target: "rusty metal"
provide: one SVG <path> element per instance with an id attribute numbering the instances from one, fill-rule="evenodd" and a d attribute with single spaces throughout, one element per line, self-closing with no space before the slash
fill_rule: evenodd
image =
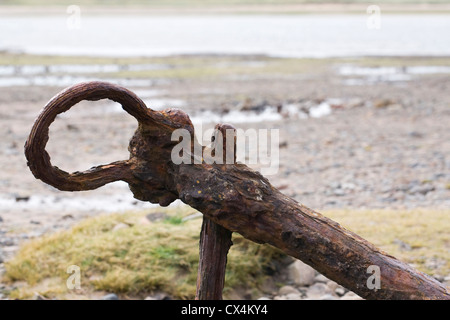
<path id="1" fill-rule="evenodd" d="M 222 300 L 222 292 L 224 287 L 227 258 L 227 254 L 232 243 L 232 232 L 204 216 L 200 236 L 200 249 L 196 297 L 197 300 Z M 222 165 L 226 165 L 226 155 L 232 152 L 233 158 L 233 165 L 236 161 L 236 130 L 232 125 L 226 124 L 217 124 L 214 129 L 212 140 L 212 156 L 215 156 L 215 149 L 222 148 Z M 227 136 L 227 130 L 231 130 L 233 134 Z"/>
<path id="2" fill-rule="evenodd" d="M 450 300 L 450 295 L 446 288 L 436 280 L 389 255 L 357 235 L 324 216 L 302 205 L 278 191 L 266 178 L 242 164 L 210 164 L 203 162 L 195 164 L 174 164 L 171 160 L 171 151 L 178 142 L 171 139 L 171 135 L 174 130 L 182 128 L 194 135 L 193 126 L 187 114 L 177 108 L 158 111 L 150 110 L 134 93 L 120 86 L 103 82 L 90 82 L 79 84 L 66 89 L 53 98 L 45 107 L 35 122 L 25 146 L 25 154 L 30 168 L 35 177 L 61 190 L 68 191 L 91 190 L 117 180 L 126 181 L 135 198 L 166 206 L 178 199 L 203 213 L 205 219 L 202 233 L 211 232 L 223 245 L 218 256 L 221 260 L 220 266 L 212 271 L 214 260 L 206 261 L 203 254 L 199 269 L 199 287 L 203 286 L 202 290 L 197 289 L 198 299 L 221 298 L 218 292 L 224 284 L 220 280 L 214 290 L 210 290 L 212 277 L 202 277 L 202 272 L 212 272 L 219 277 L 224 271 L 231 232 L 237 232 L 256 243 L 268 243 L 301 260 L 326 276 L 366 299 L 435 299 Z M 48 140 L 49 127 L 59 113 L 66 111 L 82 100 L 95 100 L 110 99 L 121 104 L 126 111 L 138 120 L 138 126 L 130 142 L 129 148 L 130 156 L 128 160 L 117 161 L 81 172 L 68 173 L 52 165 L 45 147 Z M 369 287 L 367 283 L 371 266 L 380 267 L 381 288 L 376 289 Z M 194 150 L 206 147 L 198 145 L 196 139 L 191 139 L 191 155 L 194 159 Z M 200 247 L 208 251 L 208 244 L 203 240 Z M 209 221 L 209 227 L 221 226 L 213 230 L 204 226 Z M 210 296 L 209 291 L 217 292 Z"/>

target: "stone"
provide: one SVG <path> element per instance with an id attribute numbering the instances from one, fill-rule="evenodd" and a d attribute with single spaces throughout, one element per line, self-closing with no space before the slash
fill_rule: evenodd
<path id="1" fill-rule="evenodd" d="M 29 201 L 30 197 L 29 195 L 15 195 L 15 198 L 16 202 L 25 202 Z"/>
<path id="2" fill-rule="evenodd" d="M 299 291 L 295 288 L 291 286 L 287 285 L 281 287 L 278 292 L 278 295 L 286 295 L 291 293 L 298 294 L 299 294 Z"/>
<path id="3" fill-rule="evenodd" d="M 419 194 L 426 195 L 426 194 L 435 190 L 435 187 L 432 185 L 422 185 L 420 186 L 413 186 L 409 189 L 409 193 L 412 194 Z"/>
<path id="4" fill-rule="evenodd" d="M 310 285 L 314 283 L 315 274 L 315 270 L 311 267 L 299 260 L 296 261 L 289 265 L 287 269 L 288 273 L 288 280 L 296 285 L 301 286 L 306 286 Z"/>
<path id="5" fill-rule="evenodd" d="M 330 280 L 324 276 L 325 275 L 319 274 L 314 278 L 314 282 L 319 282 L 326 283 Z"/>
<path id="6" fill-rule="evenodd" d="M 112 293 L 113 294 L 108 294 L 102 297 L 101 300 L 119 300 L 118 296 L 116 294 Z"/>
<path id="7" fill-rule="evenodd" d="M 415 138 L 422 138 L 425 136 L 420 132 L 416 131 L 412 131 L 408 133 L 408 136 Z"/>
<path id="8" fill-rule="evenodd" d="M 14 244 L 15 244 L 13 239 L 9 237 L 2 237 L 4 238 L 0 238 L 0 245 L 5 246 L 14 246 Z"/>
<path id="9" fill-rule="evenodd" d="M 290 293 L 286 295 L 285 294 L 286 300 L 301 300 L 302 298 L 300 293 Z"/>
<path id="10" fill-rule="evenodd" d="M 330 281 L 326 282 L 327 287 L 333 292 L 335 292 L 335 291 L 338 287 L 339 286 L 335 281 L 329 280 Z"/>
<path id="11" fill-rule="evenodd" d="M 326 295 L 327 294 L 331 294 L 332 292 L 325 283 L 315 283 L 308 288 L 307 293 L 306 293 L 308 298 L 314 299 L 318 299 L 322 296 Z"/>
<path id="12" fill-rule="evenodd" d="M 171 298 L 170 296 L 163 292 L 160 292 L 156 293 L 151 296 L 148 296 L 144 299 L 147 300 L 171 300 Z"/>
<path id="13" fill-rule="evenodd" d="M 343 286 L 338 285 L 334 291 L 338 296 L 342 296 L 345 295 L 346 291 L 345 288 L 341 287 Z"/>
<path id="14" fill-rule="evenodd" d="M 338 298 L 330 294 L 326 294 L 322 296 L 317 300 L 338 300 Z"/>
<path id="15" fill-rule="evenodd" d="M 354 293 L 350 291 L 345 294 L 345 295 L 340 298 L 340 300 L 362 300 L 364 299 Z"/>

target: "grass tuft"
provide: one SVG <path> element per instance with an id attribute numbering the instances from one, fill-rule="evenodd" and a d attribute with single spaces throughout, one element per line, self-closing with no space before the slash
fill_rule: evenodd
<path id="1" fill-rule="evenodd" d="M 69 265 L 78 265 L 81 270 L 81 295 L 96 291 L 112 292 L 128 296 L 143 297 L 153 292 L 162 291 L 177 299 L 193 299 L 195 294 L 198 263 L 198 248 L 201 219 L 182 221 L 184 208 L 178 209 L 168 209 L 167 217 L 159 221 L 151 222 L 145 219 L 146 213 L 131 213 L 107 215 L 85 220 L 71 229 L 30 241 L 23 246 L 15 257 L 6 264 L 5 280 L 10 282 L 19 281 L 27 283 L 10 294 L 12 298 L 30 298 L 34 292 L 31 287 L 41 288 L 39 292 L 50 298 L 67 296 L 73 292 L 63 286 L 70 275 L 66 271 Z M 274 248 L 253 243 L 238 235 L 234 235 L 234 244 L 229 252 L 226 278 L 227 290 L 237 287 L 254 287 L 263 282 L 266 276 L 265 271 L 270 267 L 274 260 L 281 259 L 284 255 Z M 128 224 L 127 228 L 113 229 L 117 224 Z M 44 289 L 41 284 L 46 282 L 50 285 Z M 50 283 L 47 279 L 54 279 Z"/>

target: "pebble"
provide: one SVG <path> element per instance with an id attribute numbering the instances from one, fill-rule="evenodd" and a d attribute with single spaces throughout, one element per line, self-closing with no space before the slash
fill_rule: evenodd
<path id="1" fill-rule="evenodd" d="M 334 190 L 334 195 L 337 196 L 344 196 L 346 194 L 344 190 L 340 188 Z"/>
<path id="2" fill-rule="evenodd" d="M 151 296 L 147 296 L 144 300 L 171 300 L 171 297 L 165 293 L 161 292 L 160 292 Z"/>
<path id="3" fill-rule="evenodd" d="M 327 283 L 326 281 L 326 284 L 331 291 L 335 292 L 335 291 L 338 287 L 339 285 L 335 282 L 331 280 L 330 279 Z"/>
<path id="4" fill-rule="evenodd" d="M 314 279 L 315 282 L 319 282 L 326 283 L 330 281 L 330 280 L 323 275 L 322 274 L 318 274 Z"/>
<path id="5" fill-rule="evenodd" d="M 102 297 L 101 300 L 119 300 L 118 296 L 116 294 L 112 293 L 113 294 L 108 294 Z"/>
<path id="6" fill-rule="evenodd" d="M 299 260 L 296 261 L 289 265 L 287 269 L 288 276 L 288 280 L 296 285 L 301 286 L 310 285 L 314 283 L 315 274 L 315 270 L 311 267 Z"/>
<path id="7" fill-rule="evenodd" d="M 285 299 L 288 300 L 300 300 L 302 297 L 300 293 L 290 293 L 286 295 L 285 294 Z"/>
<path id="8" fill-rule="evenodd" d="M 423 138 L 424 135 L 421 133 L 417 131 L 412 131 L 408 133 L 408 136 L 415 138 Z"/>
<path id="9" fill-rule="evenodd" d="M 346 291 L 345 288 L 341 287 L 343 286 L 338 285 L 334 291 L 338 296 L 342 296 L 345 295 Z"/>
<path id="10" fill-rule="evenodd" d="M 327 295 L 325 294 L 329 294 L 333 293 L 331 291 L 326 284 L 318 282 L 312 285 L 308 288 L 307 293 L 306 293 L 308 298 L 317 299 L 318 299 L 322 296 Z"/>
<path id="11" fill-rule="evenodd" d="M 361 297 L 350 291 L 345 294 L 345 295 L 340 298 L 340 300 L 364 300 Z"/>
<path id="12" fill-rule="evenodd" d="M 435 190 L 435 187 L 431 185 L 424 185 L 422 186 L 414 186 L 409 189 L 409 193 L 411 194 L 415 194 L 419 193 L 420 194 L 425 195 L 430 192 Z"/>
<path id="13" fill-rule="evenodd" d="M 0 238 L 0 245 L 5 246 L 12 246 L 14 245 L 14 241 L 13 239 L 8 237 L 3 237 L 5 238 Z"/>
<path id="14" fill-rule="evenodd" d="M 297 289 L 289 285 L 284 285 L 286 286 L 281 287 L 278 292 L 278 295 L 286 295 L 291 293 L 298 294 L 300 293 Z"/>
<path id="15" fill-rule="evenodd" d="M 337 283 L 327 278 L 321 274 L 319 274 L 314 277 L 314 284 L 304 286 L 292 285 L 284 285 L 273 296 L 267 295 L 261 297 L 257 300 L 330 300 L 364 300 L 362 298 L 353 292 L 346 289 Z"/>
<path id="16" fill-rule="evenodd" d="M 15 198 L 16 202 L 25 202 L 29 201 L 30 197 L 31 196 L 25 195 L 15 195 Z"/>
<path id="17" fill-rule="evenodd" d="M 338 298 L 330 294 L 327 294 L 322 296 L 317 300 L 338 300 Z"/>

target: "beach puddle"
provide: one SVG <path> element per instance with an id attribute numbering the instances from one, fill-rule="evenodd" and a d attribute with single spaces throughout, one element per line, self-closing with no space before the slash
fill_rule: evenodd
<path id="1" fill-rule="evenodd" d="M 80 64 L 63 64 L 61 65 L 30 65 L 0 66 L 0 87 L 21 86 L 69 86 L 78 82 L 98 80 L 98 76 L 111 74 L 124 71 L 141 71 L 158 70 L 170 68 L 168 65 L 150 64 L 134 64 L 126 65 L 106 64 L 102 65 L 90 64 L 86 65 Z M 112 78 L 107 80 L 124 86 L 132 86 L 141 87 L 153 85 L 155 80 L 145 79 Z"/>
<path id="2" fill-rule="evenodd" d="M 94 81 L 102 81 L 111 82 L 126 87 L 149 87 L 161 82 L 160 80 L 152 79 L 138 79 L 116 78 L 111 78 L 107 79 L 103 78 L 79 76 L 69 76 L 45 75 L 43 76 L 32 76 L 22 77 L 18 76 L 8 77 L 0 77 L 0 87 L 27 86 L 38 86 L 61 87 L 67 87 L 81 82 Z"/>
<path id="3" fill-rule="evenodd" d="M 385 82 L 403 82 L 412 80 L 415 74 L 416 75 L 450 74 L 450 66 L 420 66 L 398 67 L 365 67 L 350 65 L 342 65 L 337 68 L 337 73 L 342 76 L 347 77 L 342 81 L 346 85 L 363 85 L 380 83 Z"/>

